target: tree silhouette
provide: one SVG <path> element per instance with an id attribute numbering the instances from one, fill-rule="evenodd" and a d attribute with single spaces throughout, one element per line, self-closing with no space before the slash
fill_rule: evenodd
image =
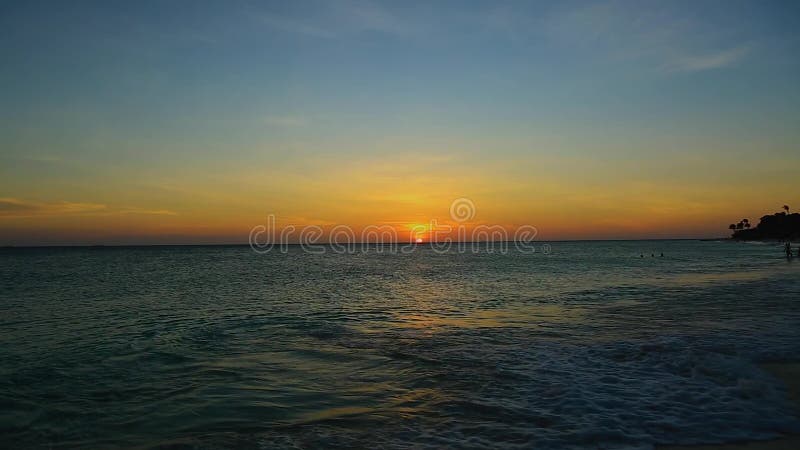
<path id="1" fill-rule="evenodd" d="M 743 218 L 737 223 L 730 224 L 728 228 L 732 231 L 732 238 L 738 240 L 752 240 L 779 239 L 783 240 L 792 239 L 796 240 L 800 238 L 800 214 L 797 213 L 789 214 L 790 210 L 788 205 L 783 205 L 782 210 L 773 214 L 764 215 L 760 219 L 757 225 L 753 225 L 748 218 Z"/>

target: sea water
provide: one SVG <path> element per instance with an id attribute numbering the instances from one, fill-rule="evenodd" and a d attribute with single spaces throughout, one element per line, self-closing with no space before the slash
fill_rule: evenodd
<path id="1" fill-rule="evenodd" d="M 259 255 L 247 246 L 0 249 L 0 448 L 74 447 L 325 448 L 650 448 L 658 444 L 692 444 L 768 438 L 800 430 L 784 385 L 759 367 L 761 361 L 800 361 L 800 260 L 786 260 L 780 245 L 703 241 L 628 241 L 624 242 L 552 242 L 548 253 L 440 252 L 422 244 L 409 253 L 383 251 L 375 246 L 351 253 L 308 254 L 299 247 Z"/>

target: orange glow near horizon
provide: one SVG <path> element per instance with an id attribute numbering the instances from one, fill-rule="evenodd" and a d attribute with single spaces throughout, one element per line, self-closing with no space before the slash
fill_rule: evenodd
<path id="1" fill-rule="evenodd" d="M 409 202 L 387 201 L 383 206 L 368 199 L 349 198 L 342 208 L 331 207 L 336 201 L 324 198 L 309 200 L 306 212 L 289 203 L 277 204 L 273 211 L 268 204 L 227 204 L 222 201 L 199 208 L 191 203 L 176 205 L 164 210 L 153 208 L 114 207 L 102 202 L 85 205 L 40 202 L 25 208 L 15 198 L 16 209 L 0 214 L 0 229 L 3 238 L 2 245 L 50 244 L 179 243 L 245 243 L 252 227 L 263 224 L 267 213 L 276 214 L 278 232 L 289 226 L 300 227 L 316 225 L 327 233 L 337 225 L 347 225 L 357 234 L 368 228 L 388 227 L 398 236 L 397 240 L 426 241 L 448 238 L 457 239 L 453 230 L 460 225 L 469 230 L 479 226 L 498 226 L 508 230 L 523 225 L 535 226 L 542 240 L 573 239 L 695 237 L 719 237 L 728 235 L 727 225 L 746 216 L 755 224 L 762 215 L 774 212 L 756 205 L 755 201 L 739 204 L 727 204 L 719 198 L 708 200 L 708 204 L 669 197 L 649 197 L 645 194 L 640 197 L 631 195 L 622 202 L 612 197 L 604 201 L 566 196 L 562 199 L 540 196 L 537 202 L 525 203 L 511 196 L 491 200 L 484 196 L 473 198 L 477 211 L 475 220 L 459 224 L 449 218 L 447 199 L 427 199 Z M 403 217 L 416 217 L 411 222 Z"/>
<path id="2" fill-rule="evenodd" d="M 278 229 L 314 225 L 326 230 L 344 224 L 359 233 L 367 227 L 391 227 L 400 240 L 434 240 L 448 235 L 446 230 L 460 224 L 468 228 L 497 225 L 508 230 L 527 224 L 536 227 L 539 239 L 618 239 L 728 236 L 728 224 L 746 217 L 756 224 L 760 216 L 777 211 L 783 203 L 800 204 L 800 198 L 786 198 L 791 178 L 786 167 L 776 163 L 773 173 L 782 173 L 742 190 L 737 172 L 712 183 L 703 178 L 675 180 L 666 179 L 653 168 L 649 172 L 640 167 L 595 167 L 585 162 L 573 162 L 568 175 L 559 171 L 557 165 L 535 176 L 517 169 L 523 160 L 491 163 L 492 171 L 476 169 L 471 165 L 403 167 L 398 158 L 330 170 L 312 165 L 307 176 L 300 178 L 292 172 L 260 172 L 243 168 L 218 169 L 203 168 L 162 179 L 151 177 L 132 182 L 126 177 L 106 177 L 93 183 L 104 189 L 80 189 L 56 179 L 41 183 L 27 196 L 0 196 L 0 245 L 152 243 L 246 243 L 252 227 L 264 224 L 267 214 L 275 214 Z M 474 217 L 462 224 L 450 218 L 449 204 L 461 197 L 470 199 L 475 205 Z M 766 205 L 764 199 L 780 199 Z"/>

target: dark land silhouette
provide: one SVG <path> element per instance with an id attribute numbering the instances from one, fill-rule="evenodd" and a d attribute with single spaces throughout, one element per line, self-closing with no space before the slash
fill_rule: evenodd
<path id="1" fill-rule="evenodd" d="M 748 219 L 742 219 L 739 223 L 728 225 L 732 232 L 732 239 L 741 240 L 793 240 L 800 239 L 800 213 L 789 213 L 789 207 L 784 204 L 783 211 L 770 215 L 762 216 L 757 226 L 752 227 Z"/>

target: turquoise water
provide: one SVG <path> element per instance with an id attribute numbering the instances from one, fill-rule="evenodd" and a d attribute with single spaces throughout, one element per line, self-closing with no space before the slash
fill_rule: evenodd
<path id="1" fill-rule="evenodd" d="M 759 361 L 800 361 L 800 261 L 783 259 L 780 245 L 692 241 L 552 242 L 550 254 L 437 253 L 422 245 L 410 254 L 379 252 L 371 246 L 366 253 L 310 255 L 293 246 L 288 253 L 256 254 L 247 247 L 151 247 L 0 250 L 0 448 L 87 447 L 314 448 L 650 448 L 657 443 L 697 443 L 769 438 L 800 427 L 788 403 L 784 385 L 757 367 Z"/>

